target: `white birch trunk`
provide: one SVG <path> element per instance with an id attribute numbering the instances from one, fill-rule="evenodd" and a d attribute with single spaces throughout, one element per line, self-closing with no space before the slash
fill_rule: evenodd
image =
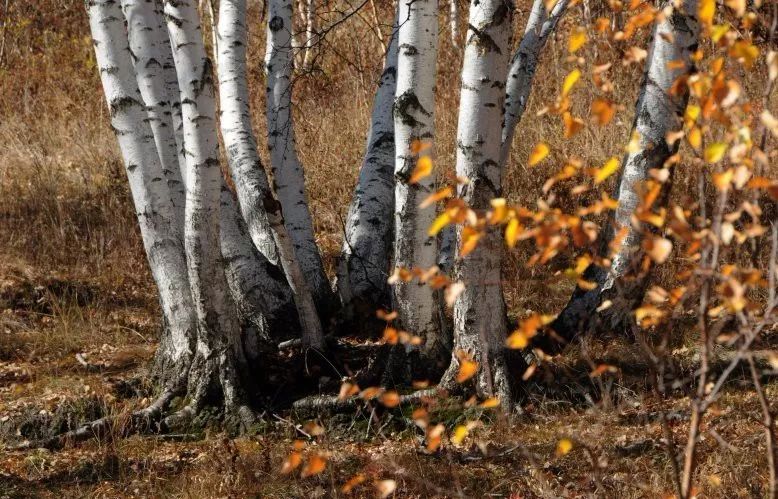
<path id="1" fill-rule="evenodd" d="M 316 42 L 316 0 L 307 0 L 306 5 L 306 34 L 304 51 L 303 68 L 306 72 L 311 70 L 314 56 L 313 51 L 313 47 Z"/>
<path id="2" fill-rule="evenodd" d="M 697 0 L 684 0 L 681 7 L 656 25 L 636 106 L 636 117 L 632 129 L 640 135 L 640 148 L 624 157 L 615 197 L 620 203 L 602 238 L 602 254 L 607 257 L 608 243 L 622 227 L 627 227 L 627 233 L 616 252 L 609 271 L 592 264 L 584 275 L 584 279 L 597 283 L 597 287 L 591 290 L 576 289 L 569 303 L 550 326 L 560 336 L 571 340 L 590 320 L 600 315 L 596 310 L 606 293 L 613 294 L 616 304 L 603 313 L 617 323 L 624 320 L 623 315 L 629 313 L 622 304 L 641 300 L 643 291 L 640 280 L 627 291 L 617 289 L 620 279 L 627 274 L 639 258 L 643 230 L 634 228 L 630 218 L 641 201 L 637 189 L 648 177 L 649 170 L 662 167 L 667 159 L 677 151 L 677 143 L 669 144 L 666 139 L 667 133 L 681 129 L 683 116 L 688 100 L 688 91 L 683 84 L 679 94 L 671 95 L 670 91 L 675 81 L 695 71 L 692 56 L 698 47 L 700 26 L 697 17 Z M 665 191 L 672 184 L 668 181 L 662 186 Z M 683 64 L 667 67 L 670 61 Z"/>
<path id="3" fill-rule="evenodd" d="M 499 161 L 501 138 L 500 134 L 511 33 L 512 3 L 505 0 L 473 0 L 470 7 L 469 24 L 464 54 L 457 139 L 456 171 L 458 176 L 469 179 L 469 184 L 458 187 L 458 194 L 470 207 L 483 214 L 489 210 L 491 200 L 502 196 L 501 180 L 502 167 Z M 501 232 L 496 228 L 488 228 L 475 250 L 464 257 L 457 256 L 455 276 L 466 286 L 454 305 L 454 351 L 451 365 L 441 383 L 445 385 L 456 376 L 459 366 L 457 352 L 465 351 L 480 365 L 475 379 L 477 394 L 482 397 L 499 397 L 505 409 L 511 409 L 513 400 L 505 351 L 505 341 L 507 329 L 506 309 L 501 284 L 501 265 L 503 250 Z M 457 245 L 461 244 L 461 227 L 457 227 Z"/>
<path id="4" fill-rule="evenodd" d="M 547 40 L 554 30 L 559 20 L 566 12 L 569 0 L 559 0 L 549 14 L 546 10 L 545 0 L 534 0 L 529 19 L 521 42 L 510 63 L 506 85 L 505 111 L 502 132 L 502 142 L 500 156 L 500 164 L 505 165 L 509 156 L 515 130 L 525 110 L 539 59 Z"/>
<path id="5" fill-rule="evenodd" d="M 164 65 L 165 61 L 171 57 L 167 28 L 164 21 L 160 4 L 144 0 L 122 0 L 121 4 L 127 23 L 129 45 L 140 91 L 148 111 L 148 117 L 154 137 L 162 168 L 162 172 L 169 188 L 174 209 L 175 229 L 183 238 L 185 193 L 185 189 L 178 160 L 178 147 L 176 142 L 172 111 L 166 79 L 169 75 Z"/>
<path id="6" fill-rule="evenodd" d="M 154 279 L 158 289 L 166 327 L 158 356 L 163 383 L 176 388 L 185 381 L 196 333 L 196 315 L 191 295 L 182 238 L 175 230 L 176 218 L 168 184 L 163 179 L 162 167 L 147 113 L 133 69 L 122 13 L 119 4 L 113 0 L 92 0 L 86 3 L 102 85 L 110 111 L 112 127 L 115 131 L 125 164 L 144 245 Z"/>
<path id="7" fill-rule="evenodd" d="M 343 309 L 348 319 L 374 316 L 376 308 L 390 307 L 387 281 L 393 240 L 394 174 L 395 151 L 394 124 L 392 112 L 396 87 L 397 65 L 397 24 L 396 19 L 386 54 L 383 72 L 375 94 L 365 156 L 359 172 L 359 178 L 347 216 L 344 241 L 337 277 L 337 287 Z"/>
<path id="8" fill-rule="evenodd" d="M 451 42 L 454 47 L 459 47 L 459 34 L 458 21 L 459 15 L 458 10 L 458 0 L 450 0 L 449 9 L 449 21 Z"/>
<path id="9" fill-rule="evenodd" d="M 247 34 L 246 29 L 246 0 L 221 0 L 218 31 L 220 40 L 219 88 L 221 105 L 221 126 L 232 176 L 236 186 L 240 207 L 253 241 L 264 254 L 272 253 L 284 269 L 295 298 L 299 313 L 304 345 L 320 349 L 324 347 L 323 333 L 312 295 L 301 269 L 286 229 L 278 203 L 274 198 L 257 150 L 256 140 L 251 126 L 246 61 Z"/>
<path id="10" fill-rule="evenodd" d="M 438 25 L 436 0 L 400 0 L 398 7 L 398 50 L 397 79 L 394 108 L 395 154 L 395 267 L 417 267 L 428 269 L 437 263 L 437 239 L 426 234 L 435 217 L 435 207 L 419 208 L 421 201 L 434 190 L 434 176 L 429 176 L 414 184 L 408 182 L 419 157 L 411 149 L 414 142 L 421 141 L 430 147 L 424 153 L 434 158 L 434 94 Z M 441 357 L 447 351 L 444 345 L 434 292 L 429 286 L 412 283 L 397 283 L 394 288 L 394 301 L 403 328 L 426 339 L 421 351 L 422 357 L 434 358 Z"/>
<path id="11" fill-rule="evenodd" d="M 321 257 L 315 239 L 312 219 L 308 206 L 303 169 L 297 155 L 292 114 L 292 83 L 291 79 L 293 67 L 292 55 L 292 4 L 290 0 L 270 0 L 269 5 L 266 52 L 267 98 L 268 141 L 275 191 L 281 204 L 285 226 L 293 243 L 299 265 L 315 299 L 319 313 L 327 312 L 332 300 L 332 290 L 323 268 Z"/>
<path id="12" fill-rule="evenodd" d="M 162 0 L 154 0 L 155 7 L 160 13 L 160 19 L 163 23 L 159 28 L 163 33 L 160 35 L 161 41 L 159 45 L 161 52 L 164 81 L 166 92 L 170 110 L 174 136 L 176 144 L 179 173 L 184 184 L 184 197 L 185 199 L 186 173 L 186 158 L 184 145 L 183 128 L 183 122 L 180 98 L 180 90 L 178 84 L 178 77 L 175 66 L 170 40 L 169 32 L 164 17 L 164 5 Z"/>
<path id="13" fill-rule="evenodd" d="M 185 225 L 185 244 L 190 282 L 198 320 L 198 335 L 195 360 L 190 375 L 190 390 L 195 411 L 213 389 L 218 389 L 226 408 L 233 410 L 241 408 L 244 396 L 240 381 L 245 362 L 240 336 L 241 332 L 235 306 L 228 291 L 220 247 L 220 193 L 223 180 L 219 166 L 212 65 L 206 54 L 195 0 L 165 0 L 165 11 L 181 95 L 184 141 L 185 145 L 187 190 Z"/>
<path id="14" fill-rule="evenodd" d="M 282 269 L 270 262 L 256 249 L 249 236 L 248 231 L 231 192 L 224 183 L 221 194 L 221 229 L 220 233 L 221 249 L 224 260 L 227 282 L 242 319 L 253 326 L 254 331 L 244 330 L 244 345 L 250 360 L 258 357 L 256 338 L 274 347 L 281 341 L 299 333 L 299 327 L 293 294 Z"/>

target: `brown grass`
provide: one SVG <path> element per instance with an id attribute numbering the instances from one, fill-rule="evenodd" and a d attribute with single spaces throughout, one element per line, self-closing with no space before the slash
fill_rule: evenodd
<path id="1" fill-rule="evenodd" d="M 45 2 L 12 2 L 7 18 L 6 55 L 0 70 L 0 259 L 0 432 L 15 416 L 42 411 L 54 415 L 62 405 L 94 396 L 103 410 L 120 415 L 143 404 L 149 393 L 143 383 L 128 392 L 127 381 L 144 377 L 155 345 L 159 311 L 141 243 L 116 142 L 108 124 L 81 1 Z M 649 497 L 672 493 L 671 473 L 657 411 L 680 415 L 670 426 L 677 445 L 685 440 L 688 399 L 681 391 L 663 400 L 646 392 L 645 376 L 622 374 L 607 381 L 613 404 L 588 403 L 582 393 L 603 388 L 593 383 L 564 392 L 529 386 L 525 415 L 510 423 L 484 413 L 485 424 L 459 448 L 451 446 L 433 456 L 421 454 L 414 430 L 395 413 L 381 434 L 369 433 L 365 415 L 323 420 L 327 433 L 309 444 L 308 449 L 329 454 L 326 472 L 304 480 L 278 472 L 297 435 L 289 423 L 270 418 L 255 436 L 229 441 L 209 429 L 196 442 L 170 442 L 148 437 L 99 441 L 58 452 L 9 452 L 0 456 L 0 496 L 81 497 L 317 497 L 338 495 L 338 488 L 355 473 L 364 472 L 368 479 L 355 495 L 373 497 L 372 480 L 395 478 L 400 497 L 510 495 L 532 497 L 563 490 L 570 496 Z M 331 272 L 342 241 L 342 225 L 362 156 L 375 83 L 381 68 L 380 48 L 367 13 L 330 33 L 321 48 L 320 71 L 298 79 L 295 88 L 297 134 L 318 241 Z M 561 24 L 541 63 L 529 107 L 514 140 L 512 159 L 504 178 L 505 195 L 513 202 L 533 206 L 545 180 L 569 156 L 578 156 L 593 167 L 621 151 L 628 138 L 641 68 L 615 63 L 612 72 L 617 102 L 624 108 L 606 128 L 589 127 L 571 140 L 564 140 L 558 117 L 534 116 L 556 97 L 563 77 L 574 65 L 566 59 L 567 32 L 580 20 L 578 9 Z M 706 423 L 698 484 L 707 497 L 752 497 L 764 494 L 766 472 L 758 402 L 737 380 Z M 525 267 L 532 248 L 526 245 L 509 255 L 505 273 L 507 298 L 512 314 L 558 312 L 574 284 L 556 274 L 572 255 L 563 255 L 549 266 Z M 437 164 L 442 177 L 453 168 L 461 55 L 448 41 L 447 23 L 442 23 L 437 91 Z M 256 4 L 252 3 L 249 59 L 255 127 L 261 142 L 264 136 L 263 27 Z M 634 345 L 593 343 L 583 355 L 578 349 L 559 362 L 570 378 L 587 378 L 583 357 L 631 366 L 641 358 Z M 625 45 L 590 42 L 583 54 L 590 62 L 618 61 Z M 695 192 L 696 171 L 684 166 L 678 173 L 672 198 L 679 202 Z M 530 149 L 541 140 L 553 145 L 552 159 L 531 170 L 525 166 Z M 742 77 L 748 96 L 761 95 L 766 69 L 761 65 Z M 574 111 L 585 117 L 594 94 L 589 83 L 575 92 Z M 555 457 L 556 441 L 569 437 L 576 441 L 570 455 Z M 516 32 L 519 36 L 531 1 L 520 0 Z M 380 19 L 390 20 L 391 4 L 379 1 Z M 440 420 L 453 428 L 459 415 L 440 413 Z M 483 457 L 476 444 L 489 446 L 492 457 Z M 561 199 L 562 207 L 572 208 L 578 200 Z M 672 282 L 671 271 L 661 273 L 660 282 Z M 778 396 L 775 384 L 768 385 L 768 396 Z M 89 367 L 75 360 L 82 353 Z"/>

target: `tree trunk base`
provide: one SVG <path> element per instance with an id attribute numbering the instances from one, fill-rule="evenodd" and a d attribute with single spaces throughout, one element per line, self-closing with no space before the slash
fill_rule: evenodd
<path id="1" fill-rule="evenodd" d="M 453 393 L 467 395 L 473 394 L 482 399 L 497 398 L 505 413 L 513 413 L 519 400 L 522 373 L 527 369 L 527 364 L 524 358 L 518 350 L 502 349 L 499 353 L 490 355 L 486 362 L 479 365 L 476 375 L 462 383 L 457 382 L 457 377 L 460 371 L 459 358 L 453 357 L 450 365 L 442 377 L 438 386 Z"/>

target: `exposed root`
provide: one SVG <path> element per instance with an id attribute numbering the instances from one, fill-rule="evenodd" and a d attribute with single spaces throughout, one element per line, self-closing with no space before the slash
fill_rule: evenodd
<path id="1" fill-rule="evenodd" d="M 59 449 L 68 444 L 96 438 L 102 438 L 110 434 L 122 418 L 121 416 L 108 416 L 87 423 L 74 430 L 48 438 L 34 441 L 27 441 L 13 447 L 12 450 L 25 450 L 37 448 Z M 168 405 L 179 392 L 178 390 L 168 389 L 161 394 L 154 402 L 145 408 L 134 412 L 130 415 L 128 423 L 122 426 L 121 435 L 126 436 L 135 433 L 140 433 L 156 430 L 155 425 L 161 418 Z"/>
<path id="2" fill-rule="evenodd" d="M 293 404 L 293 409 L 299 413 L 308 414 L 312 413 L 316 414 L 320 412 L 347 412 L 365 407 L 369 402 L 357 397 L 353 397 L 342 399 L 337 396 L 318 395 L 304 398 L 297 401 Z M 435 388 L 425 389 L 408 394 L 400 396 L 400 405 L 415 404 L 419 403 L 427 399 L 437 397 L 442 397 L 446 395 L 446 391 L 436 386 Z"/>

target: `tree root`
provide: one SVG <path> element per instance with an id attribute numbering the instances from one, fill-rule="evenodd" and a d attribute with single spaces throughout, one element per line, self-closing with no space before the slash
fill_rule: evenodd
<path id="1" fill-rule="evenodd" d="M 78 428 L 59 435 L 34 441 L 25 441 L 10 450 L 27 450 L 37 448 L 44 448 L 53 450 L 62 448 L 69 443 L 74 443 L 96 438 L 101 438 L 110 434 L 123 416 L 108 416 L 83 424 Z M 155 430 L 154 426 L 162 417 L 165 410 L 173 399 L 179 394 L 181 390 L 167 389 L 153 402 L 145 408 L 134 412 L 129 416 L 129 421 L 121 429 L 121 434 L 125 436 L 135 433 L 140 433 Z"/>
<path id="2" fill-rule="evenodd" d="M 364 406 L 369 402 L 355 396 L 350 398 L 342 399 L 337 396 L 321 395 L 304 397 L 293 404 L 293 409 L 299 413 L 306 414 L 317 414 L 320 412 L 347 412 L 358 409 Z M 419 403 L 426 399 L 445 396 L 446 391 L 437 387 L 433 388 L 420 390 L 412 393 L 400 396 L 399 405 L 403 405 Z"/>

